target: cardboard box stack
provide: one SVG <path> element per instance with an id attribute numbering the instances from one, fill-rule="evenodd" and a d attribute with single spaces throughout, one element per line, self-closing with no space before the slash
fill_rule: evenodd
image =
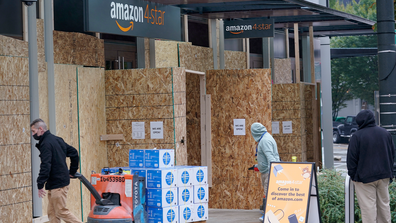
<path id="1" fill-rule="evenodd" d="M 206 221 L 208 218 L 208 195 L 207 172 L 207 167 L 203 166 L 174 166 L 174 149 L 154 149 L 150 150 L 129 150 L 129 167 L 121 167 L 103 168 L 101 173 L 119 174 L 121 170 L 125 174 L 133 174 L 137 173 L 141 176 L 146 177 L 146 208 L 148 219 L 148 223 L 183 223 L 201 221 Z"/>
<path id="2" fill-rule="evenodd" d="M 148 218 L 148 223 L 182 223 L 208 220 L 208 196 L 207 173 L 207 167 L 189 166 L 174 166 L 174 150 L 170 149 L 154 149 L 152 150 L 130 150 L 130 154 L 129 167 L 132 174 L 139 170 L 139 174 L 145 174 L 146 178 L 146 207 Z M 142 156 L 142 152 L 144 158 L 143 162 L 139 162 L 135 159 Z"/>

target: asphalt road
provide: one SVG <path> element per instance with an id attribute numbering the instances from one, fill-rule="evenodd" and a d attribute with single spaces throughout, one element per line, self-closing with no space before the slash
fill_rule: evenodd
<path id="1" fill-rule="evenodd" d="M 334 144 L 333 148 L 334 160 L 334 167 L 337 171 L 344 172 L 346 173 L 347 171 L 346 160 L 348 144 L 347 143 L 344 143 L 340 144 Z M 341 158 L 341 160 L 339 160 L 336 158 Z"/>

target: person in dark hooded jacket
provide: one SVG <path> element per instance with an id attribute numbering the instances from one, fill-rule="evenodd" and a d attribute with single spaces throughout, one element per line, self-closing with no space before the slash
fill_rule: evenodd
<path id="1" fill-rule="evenodd" d="M 73 147 L 65 143 L 63 139 L 50 133 L 45 122 L 41 119 L 36 119 L 30 125 L 33 138 L 39 141 L 36 145 L 40 152 L 40 160 L 41 158 L 40 171 L 37 179 L 38 197 L 43 198 L 46 194 L 44 187 L 48 192 L 48 207 L 47 212 L 50 223 L 61 223 L 62 220 L 67 223 L 82 223 L 79 219 L 72 214 L 66 206 L 68 189 L 69 189 L 70 179 L 75 174 L 78 169 L 79 157 L 77 150 Z M 66 161 L 66 157 L 70 157 L 70 171 L 68 168 Z"/>
<path id="2" fill-rule="evenodd" d="M 386 130 L 376 125 L 373 113 L 368 110 L 362 110 L 356 117 L 356 121 L 360 128 L 352 136 L 348 147 L 347 158 L 347 164 L 348 174 L 354 183 L 359 205 L 361 209 L 362 219 L 362 223 L 380 223 L 385 222 L 390 223 L 391 219 L 389 201 L 389 193 L 388 188 L 390 180 L 393 178 L 393 166 L 395 154 L 395 149 L 391 134 Z"/>

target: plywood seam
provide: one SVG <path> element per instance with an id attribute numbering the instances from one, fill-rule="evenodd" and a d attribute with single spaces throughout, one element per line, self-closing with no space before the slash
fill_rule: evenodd
<path id="1" fill-rule="evenodd" d="M 8 146 L 21 145 L 28 145 L 29 144 L 30 146 L 30 143 L 26 142 L 27 143 L 23 143 L 9 144 L 0 144 L 0 148 L 2 146 Z"/>
<path id="2" fill-rule="evenodd" d="M 26 188 L 30 188 L 33 186 L 31 185 L 25 185 L 27 186 L 23 186 L 14 188 L 9 188 L 1 190 L 0 191 L 0 192 L 4 191 L 15 190 Z"/>
<path id="3" fill-rule="evenodd" d="M 20 202 L 10 204 L 2 205 L 0 205 L 0 208 L 3 207 L 14 205 L 20 204 L 23 203 L 32 202 L 32 200 L 28 200 Z"/>
<path id="4" fill-rule="evenodd" d="M 16 56 L 10 55 L 6 55 L 0 54 L 1 57 L 7 57 L 18 58 L 22 58 L 27 59 L 30 57 Z"/>
<path id="5" fill-rule="evenodd" d="M 122 108 L 139 108 L 143 107 L 147 108 L 148 107 L 169 107 L 174 105 L 156 105 L 146 106 L 142 105 L 142 106 L 137 105 L 135 106 L 117 106 L 113 107 L 109 106 L 105 108 L 107 109 Z M 177 105 L 184 105 L 182 104 L 174 104 Z"/>
<path id="6" fill-rule="evenodd" d="M 171 118 L 149 118 L 133 119 L 107 119 L 107 121 L 123 121 L 138 120 L 166 120 L 173 119 L 173 117 Z"/>
<path id="7" fill-rule="evenodd" d="M 133 96 L 138 95 L 136 96 L 152 95 L 167 95 L 171 96 L 173 94 L 171 93 L 149 93 L 141 94 L 143 93 L 139 93 L 135 94 L 111 94 L 105 95 L 105 97 L 118 96 Z M 175 92 L 178 93 L 186 93 L 184 92 Z"/>

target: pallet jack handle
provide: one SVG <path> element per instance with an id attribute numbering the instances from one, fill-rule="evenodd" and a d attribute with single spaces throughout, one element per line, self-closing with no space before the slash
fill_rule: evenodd
<path id="1" fill-rule="evenodd" d="M 80 173 L 76 172 L 73 177 L 74 178 L 78 178 L 86 187 L 94 197 L 96 201 L 96 204 L 101 205 L 115 205 L 111 201 L 107 199 L 103 199 L 99 194 L 97 191 L 87 179 Z"/>

